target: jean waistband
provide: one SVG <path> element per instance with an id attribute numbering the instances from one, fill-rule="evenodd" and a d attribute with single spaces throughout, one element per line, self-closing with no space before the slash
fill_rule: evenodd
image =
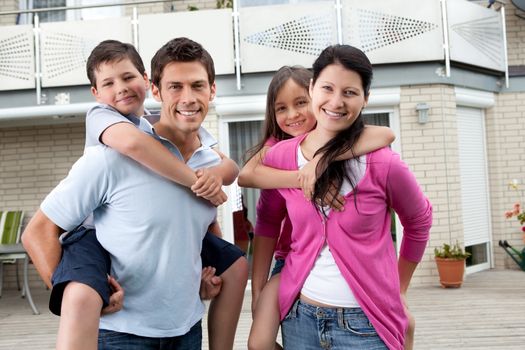
<path id="1" fill-rule="evenodd" d="M 301 311 L 308 313 L 317 317 L 337 317 L 349 315 L 353 315 L 364 314 L 361 308 L 357 307 L 353 308 L 337 307 L 322 307 L 313 305 L 299 299 L 294 303 L 293 309 L 301 308 Z"/>

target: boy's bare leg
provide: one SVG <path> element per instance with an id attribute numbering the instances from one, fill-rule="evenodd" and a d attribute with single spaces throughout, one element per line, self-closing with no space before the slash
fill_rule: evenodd
<path id="1" fill-rule="evenodd" d="M 68 349 L 91 350 L 96 350 L 98 346 L 98 333 L 100 316 L 103 303 L 99 294 L 92 288 L 84 284 L 76 282 L 69 282 L 64 291 L 61 308 L 61 314 L 57 339 L 57 350 Z"/>
<path id="2" fill-rule="evenodd" d="M 241 257 L 219 276 L 223 279 L 220 294 L 211 301 L 208 313 L 208 326 L 209 344 L 210 350 L 231 350 L 233 347 L 236 330 L 242 307 L 244 295 L 248 277 L 248 263 L 246 257 Z"/>
<path id="3" fill-rule="evenodd" d="M 266 350 L 283 349 L 276 342 L 278 332 L 280 323 L 280 319 L 278 297 L 279 282 L 280 280 L 279 274 L 277 274 L 268 281 L 264 287 L 258 299 L 256 308 L 253 317 L 253 321 L 248 341 L 248 350 Z"/>

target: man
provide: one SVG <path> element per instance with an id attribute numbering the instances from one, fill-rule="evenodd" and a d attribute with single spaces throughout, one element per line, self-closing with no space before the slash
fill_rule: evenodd
<path id="1" fill-rule="evenodd" d="M 60 246 L 57 236 L 63 230 L 71 230 L 90 213 L 94 212 L 98 240 L 111 255 L 112 273 L 122 286 L 126 294 L 122 310 L 116 313 L 102 316 L 100 324 L 99 349 L 201 349 L 201 323 L 204 307 L 199 297 L 201 269 L 200 253 L 205 232 L 216 216 L 216 209 L 206 201 L 197 198 L 189 191 L 157 175 L 130 159 L 106 147 L 96 146 L 87 149 L 84 155 L 73 167 L 69 175 L 46 198 L 24 232 L 23 241 L 37 269 L 47 284 L 60 258 Z M 198 44 L 186 38 L 178 38 L 169 42 L 160 49 L 152 60 L 152 91 L 155 98 L 161 102 L 160 120 L 153 127 L 141 119 L 141 128 L 156 137 L 172 152 L 194 169 L 216 165 L 221 157 L 209 147 L 216 142 L 200 128 L 208 110 L 208 105 L 215 95 L 213 61 L 207 52 Z"/>

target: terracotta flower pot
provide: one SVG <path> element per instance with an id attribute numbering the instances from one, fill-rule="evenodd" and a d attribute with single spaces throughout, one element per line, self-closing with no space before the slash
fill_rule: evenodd
<path id="1" fill-rule="evenodd" d="M 439 274 L 441 286 L 444 288 L 458 288 L 462 285 L 465 268 L 465 259 L 455 259 L 439 258 L 435 258 Z"/>

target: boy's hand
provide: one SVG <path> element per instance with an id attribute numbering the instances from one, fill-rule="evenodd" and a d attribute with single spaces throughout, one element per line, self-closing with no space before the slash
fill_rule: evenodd
<path id="1" fill-rule="evenodd" d="M 201 280 L 201 284 L 199 293 L 201 300 L 208 300 L 213 298 L 218 295 L 221 289 L 222 285 L 222 278 L 218 276 L 215 276 L 216 269 L 212 267 L 206 267 L 202 269 Z"/>
<path id="2" fill-rule="evenodd" d="M 194 185 L 191 186 L 191 190 L 199 197 L 201 197 L 209 201 L 214 205 L 217 206 L 223 203 L 227 200 L 227 196 L 222 189 L 222 179 L 211 172 L 207 169 L 198 169 L 195 174 L 198 178 Z"/>
<path id="3" fill-rule="evenodd" d="M 123 306 L 124 296 L 124 291 L 120 284 L 116 281 L 114 277 L 108 275 L 108 282 L 112 291 L 109 301 L 109 305 L 103 309 L 102 308 L 101 315 L 107 314 L 114 313 L 121 310 Z"/>

